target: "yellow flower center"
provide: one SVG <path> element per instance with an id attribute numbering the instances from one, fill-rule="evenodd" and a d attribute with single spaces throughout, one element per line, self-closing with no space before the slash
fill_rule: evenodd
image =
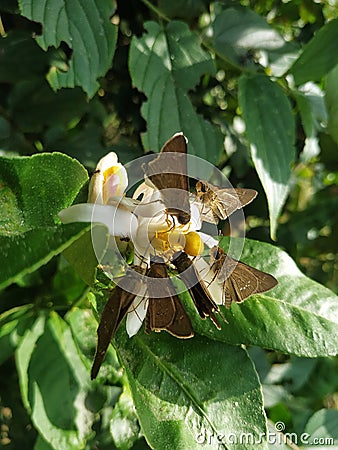
<path id="1" fill-rule="evenodd" d="M 204 246 L 203 242 L 201 238 L 198 233 L 193 231 L 184 233 L 180 227 L 173 227 L 163 231 L 159 231 L 155 232 L 155 236 L 152 240 L 152 245 L 155 250 L 159 252 L 166 252 L 170 251 L 174 253 L 178 251 L 183 250 L 190 256 L 195 256 L 199 255 L 203 252 Z"/>
<path id="2" fill-rule="evenodd" d="M 204 244 L 200 236 L 197 232 L 193 231 L 189 232 L 185 235 L 185 243 L 184 250 L 188 255 L 193 256 L 197 256 L 201 254 L 203 252 L 204 248 Z"/>

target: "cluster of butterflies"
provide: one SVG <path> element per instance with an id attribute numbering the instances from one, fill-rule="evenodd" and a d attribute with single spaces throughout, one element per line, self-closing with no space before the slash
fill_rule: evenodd
<path id="1" fill-rule="evenodd" d="M 193 337 L 194 333 L 190 319 L 183 307 L 168 273 L 167 263 L 157 255 L 151 260 L 149 268 L 145 270 L 140 267 L 129 268 L 124 277 L 128 290 L 118 284 L 113 290 L 103 310 L 97 333 L 99 338 L 90 377 L 96 378 L 110 342 L 128 311 L 141 287 L 141 280 L 135 276 L 135 270 L 147 276 L 148 305 L 145 328 L 146 333 L 165 330 L 176 337 L 184 339 Z M 190 222 L 189 179 L 187 175 L 187 141 L 182 133 L 177 133 L 164 145 L 159 155 L 152 161 L 143 165 L 144 176 L 159 190 L 168 216 L 175 217 L 182 226 Z M 220 247 L 216 246 L 210 250 L 210 268 L 218 282 L 222 283 L 223 291 L 223 303 L 228 309 L 232 302 L 240 303 L 253 294 L 265 292 L 276 286 L 277 280 L 271 275 L 231 258 Z M 256 190 L 236 188 L 220 188 L 201 180 L 196 183 L 196 196 L 201 205 L 201 220 L 217 224 L 219 220 L 224 220 L 237 210 L 242 208 L 253 200 L 257 194 Z M 170 263 L 174 267 L 187 288 L 195 306 L 201 318 L 209 317 L 216 327 L 220 329 L 215 313 L 220 313 L 219 307 L 212 298 L 205 283 L 202 279 L 189 256 L 183 250 L 173 254 Z M 163 295 L 159 298 L 154 281 L 161 279 L 161 291 Z"/>

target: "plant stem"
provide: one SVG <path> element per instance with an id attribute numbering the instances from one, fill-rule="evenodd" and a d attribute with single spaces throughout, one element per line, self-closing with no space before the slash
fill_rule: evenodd
<path id="1" fill-rule="evenodd" d="M 155 6 L 148 0 L 142 0 L 142 1 L 147 7 L 164 20 L 168 22 L 170 22 L 170 18 L 167 16 L 159 9 Z"/>

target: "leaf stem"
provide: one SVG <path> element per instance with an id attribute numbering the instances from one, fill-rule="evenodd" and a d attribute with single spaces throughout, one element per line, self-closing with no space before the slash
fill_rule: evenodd
<path id="1" fill-rule="evenodd" d="M 147 7 L 164 20 L 168 22 L 170 22 L 170 18 L 163 13 L 160 9 L 155 6 L 148 0 L 142 0 L 142 1 Z"/>

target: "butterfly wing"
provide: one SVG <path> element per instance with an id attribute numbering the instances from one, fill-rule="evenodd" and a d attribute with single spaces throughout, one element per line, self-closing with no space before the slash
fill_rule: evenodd
<path id="1" fill-rule="evenodd" d="M 257 191 L 251 189 L 237 188 L 227 188 L 221 189 L 213 187 L 212 188 L 216 194 L 217 199 L 215 202 L 214 213 L 223 221 L 237 210 L 242 208 L 251 202 L 257 195 Z"/>
<path id="2" fill-rule="evenodd" d="M 95 379 L 98 373 L 106 354 L 109 345 L 120 324 L 128 309 L 135 297 L 135 294 L 130 293 L 117 286 L 114 289 L 103 310 L 97 331 L 98 339 L 96 351 L 91 371 L 91 379 Z"/>
<path id="3" fill-rule="evenodd" d="M 189 187 L 187 172 L 187 141 L 185 137 L 182 133 L 176 133 L 170 140 L 166 142 L 157 158 L 147 164 L 143 164 L 143 169 L 146 176 L 159 191 L 160 189 L 163 201 L 167 209 L 168 214 L 176 215 L 180 223 L 184 224 L 189 222 L 190 218 Z"/>

